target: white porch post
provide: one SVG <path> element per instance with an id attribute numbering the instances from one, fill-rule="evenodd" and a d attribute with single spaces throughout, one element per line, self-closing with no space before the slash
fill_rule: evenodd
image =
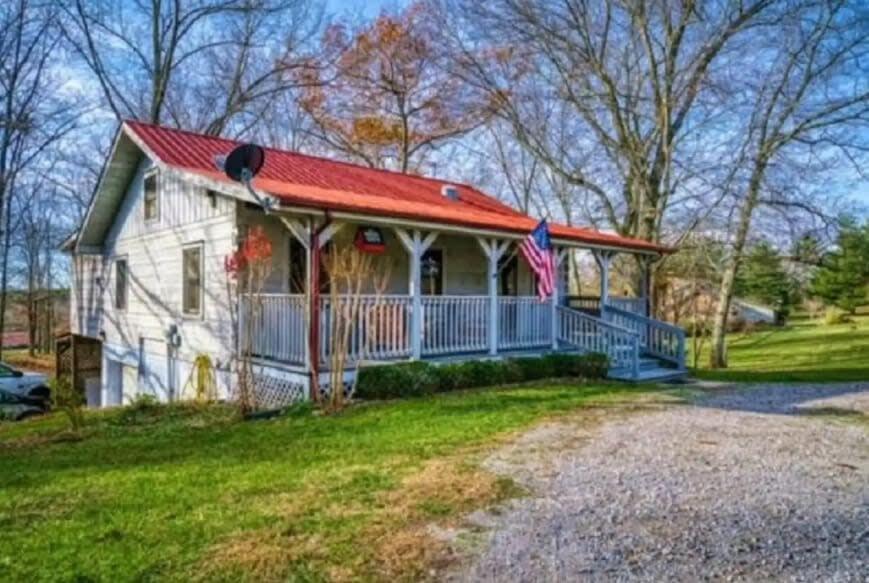
<path id="1" fill-rule="evenodd" d="M 612 252 L 608 251 L 593 251 L 595 259 L 599 267 L 600 277 L 600 317 L 603 318 L 605 314 L 606 306 L 608 302 L 609 294 L 609 267 L 612 256 Z"/>
<path id="2" fill-rule="evenodd" d="M 305 318 L 307 325 L 305 329 L 306 340 L 310 340 L 310 319 L 313 312 L 312 307 L 313 292 L 312 287 L 312 270 L 311 243 L 315 227 L 311 219 L 307 218 L 300 220 L 279 215 L 278 217 L 291 236 L 297 240 L 305 250 L 305 280 L 304 284 L 305 294 Z M 304 362 L 306 370 L 312 370 L 311 353 L 310 347 L 304 351 Z"/>
<path id="3" fill-rule="evenodd" d="M 558 347 L 558 307 L 560 304 L 563 291 L 562 285 L 563 281 L 561 269 L 566 253 L 566 249 L 557 248 L 553 249 L 555 260 L 555 279 L 553 287 L 553 292 L 550 299 L 551 309 L 551 348 L 555 351 Z"/>
<path id="4" fill-rule="evenodd" d="M 651 317 L 651 267 L 654 260 L 649 257 L 641 257 L 640 261 L 641 269 L 641 286 L 640 297 L 644 300 L 643 302 L 644 316 Z"/>
<path id="5" fill-rule="evenodd" d="M 422 351 L 422 324 L 423 320 L 421 286 L 421 257 L 437 237 L 437 233 L 433 232 L 424 237 L 419 229 L 409 232 L 405 230 L 396 228 L 395 232 L 408 253 L 409 257 L 409 274 L 408 291 L 412 301 L 411 322 L 411 328 L 410 332 L 412 357 L 415 360 L 420 360 Z"/>
<path id="6" fill-rule="evenodd" d="M 487 271 L 487 287 L 489 302 L 489 316 L 488 339 L 489 355 L 496 355 L 498 351 L 499 319 L 498 300 L 498 264 L 509 245 L 509 241 L 499 241 L 495 239 L 486 239 L 478 237 L 478 242 L 488 260 Z"/>

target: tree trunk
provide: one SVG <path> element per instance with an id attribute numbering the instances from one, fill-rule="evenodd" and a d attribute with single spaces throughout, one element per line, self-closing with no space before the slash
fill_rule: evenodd
<path id="1" fill-rule="evenodd" d="M 726 332 L 730 307 L 736 275 L 740 264 L 750 226 L 752 215 L 758 201 L 761 183 L 765 167 L 764 162 L 758 162 L 749 183 L 747 195 L 743 206 L 740 211 L 738 225 L 731 255 L 726 265 L 723 275 L 714 317 L 713 332 L 709 364 L 711 368 L 727 368 L 726 340 Z"/>

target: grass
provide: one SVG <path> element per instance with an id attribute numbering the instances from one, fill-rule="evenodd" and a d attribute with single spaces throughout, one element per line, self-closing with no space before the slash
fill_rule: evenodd
<path id="1" fill-rule="evenodd" d="M 51 375 L 54 375 L 56 363 L 54 354 L 38 354 L 31 356 L 26 348 L 20 349 L 7 349 L 3 351 L 3 361 L 14 367 L 29 371 L 39 372 Z"/>
<path id="2" fill-rule="evenodd" d="M 747 334 L 737 333 L 728 336 L 728 368 L 723 370 L 702 369 L 695 371 L 695 376 L 705 379 L 746 382 L 806 382 L 869 381 L 869 315 L 862 314 L 855 317 L 851 323 L 828 325 L 821 320 L 812 320 L 805 317 L 792 319 L 787 326 L 779 328 L 767 328 Z M 704 350 L 699 363 L 708 362 L 708 352 Z"/>
<path id="3" fill-rule="evenodd" d="M 0 424 L 0 580 L 54 581 L 59 580 L 329 580 L 407 578 L 419 577 L 439 556 L 439 542 L 432 540 L 426 525 L 446 522 L 465 512 L 517 493 L 514 486 L 481 470 L 476 463 L 482 453 L 507 436 L 545 418 L 573 411 L 614 407 L 653 394 L 653 388 L 601 383 L 588 385 L 559 384 L 463 392 L 420 399 L 354 406 L 338 416 L 322 417 L 305 408 L 271 420 L 241 422 L 228 407 L 170 406 L 91 413 L 81 441 L 70 440 L 63 432 L 62 418 L 52 416 L 19 424 Z"/>

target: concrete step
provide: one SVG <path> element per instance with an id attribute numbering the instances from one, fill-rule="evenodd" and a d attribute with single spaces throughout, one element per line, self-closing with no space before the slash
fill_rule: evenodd
<path id="1" fill-rule="evenodd" d="M 634 382 L 663 382 L 681 379 L 687 376 L 688 371 L 674 368 L 663 367 L 659 366 L 654 368 L 640 368 L 638 377 L 634 378 L 631 369 L 614 369 L 609 372 L 608 378 L 615 380 L 620 380 Z"/>

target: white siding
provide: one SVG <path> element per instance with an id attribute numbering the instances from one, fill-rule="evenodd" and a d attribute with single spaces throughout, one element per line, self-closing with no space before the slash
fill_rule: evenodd
<path id="1" fill-rule="evenodd" d="M 74 333 L 95 338 L 98 336 L 102 311 L 102 283 L 104 279 L 104 262 L 102 256 L 92 255 L 78 255 L 73 257 L 72 266 L 72 282 L 70 296 L 70 331 Z"/>
<path id="2" fill-rule="evenodd" d="M 235 249 L 235 201 L 218 195 L 214 206 L 203 188 L 186 184 L 173 174 L 161 174 L 158 184 L 159 196 L 159 220 L 144 221 L 142 187 L 144 174 L 152 164 L 146 159 L 140 165 L 131 183 L 104 245 L 106 268 L 102 328 L 105 332 L 104 349 L 105 358 L 137 367 L 138 390 L 165 399 L 180 394 L 188 378 L 191 365 L 198 354 L 208 354 L 218 369 L 218 377 L 224 385 L 228 375 L 219 372 L 228 368 L 234 341 L 230 300 L 224 269 L 224 258 Z M 203 243 L 204 281 L 203 315 L 194 317 L 182 315 L 182 248 L 192 243 Z M 117 258 L 126 258 L 128 265 L 127 307 L 122 309 L 115 308 L 116 272 L 113 264 Z M 169 331 L 176 326 L 182 342 L 176 352 L 167 343 Z M 130 399 L 129 372 L 125 370 L 123 396 Z"/>

